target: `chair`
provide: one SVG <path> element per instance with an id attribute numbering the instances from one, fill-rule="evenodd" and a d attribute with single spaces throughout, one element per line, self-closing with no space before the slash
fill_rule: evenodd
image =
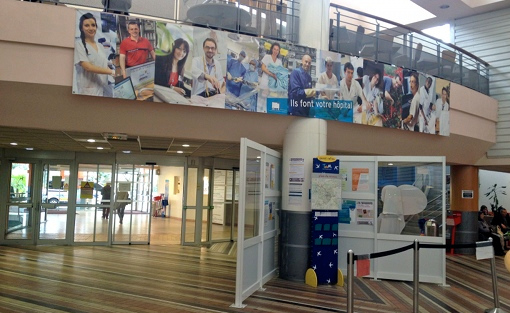
<path id="1" fill-rule="evenodd" d="M 455 66 L 456 52 L 454 51 L 447 50 L 443 50 L 441 54 L 441 62 L 439 71 L 439 73 L 437 68 L 432 69 L 427 72 L 428 74 L 441 77 L 448 80 L 453 81 L 453 71 Z"/>
<path id="2" fill-rule="evenodd" d="M 414 51 L 414 55 L 413 60 L 412 69 L 417 69 L 418 65 L 418 61 L 420 60 L 423 46 L 421 43 L 418 43 L 415 50 Z"/>
<path id="3" fill-rule="evenodd" d="M 357 28 L 355 40 L 355 54 L 358 55 L 362 47 L 363 39 L 365 31 L 364 26 L 363 28 L 360 24 Z"/>
<path id="4" fill-rule="evenodd" d="M 393 43 L 394 37 L 390 35 L 384 34 L 379 34 L 378 38 L 378 42 L 377 61 L 383 62 L 391 64 L 392 63 L 393 51 Z"/>

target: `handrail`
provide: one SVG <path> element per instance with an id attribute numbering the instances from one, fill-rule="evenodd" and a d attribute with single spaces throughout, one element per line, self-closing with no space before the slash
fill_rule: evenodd
<path id="1" fill-rule="evenodd" d="M 489 63 L 483 60 L 471 53 L 453 44 L 443 42 L 442 40 L 429 35 L 421 31 L 399 23 L 380 17 L 350 8 L 343 6 L 331 3 L 330 6 L 331 7 L 347 11 L 374 19 L 380 21 L 390 24 L 392 24 L 399 27 L 410 31 L 424 36 L 429 38 L 435 41 L 439 41 L 443 44 L 452 48 L 460 52 L 481 63 L 488 68 Z"/>

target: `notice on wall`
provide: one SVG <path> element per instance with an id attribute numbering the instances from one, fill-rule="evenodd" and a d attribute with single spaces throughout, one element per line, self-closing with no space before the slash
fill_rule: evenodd
<path id="1" fill-rule="evenodd" d="M 80 199 L 92 199 L 93 197 L 94 183 L 92 182 L 83 181 L 82 180 L 81 185 Z"/>
<path id="2" fill-rule="evenodd" d="M 369 169 L 367 168 L 353 168 L 352 171 L 352 191 L 368 191 L 369 189 Z"/>
<path id="3" fill-rule="evenodd" d="M 356 201 L 356 221 L 358 225 L 373 225 L 374 221 L 374 202 L 372 201 Z"/>
<path id="4" fill-rule="evenodd" d="M 304 173 L 305 172 L 304 165 L 304 158 L 291 158 L 289 164 L 289 178 L 288 185 L 289 183 L 288 205 L 301 205 L 303 200 L 303 195 Z"/>

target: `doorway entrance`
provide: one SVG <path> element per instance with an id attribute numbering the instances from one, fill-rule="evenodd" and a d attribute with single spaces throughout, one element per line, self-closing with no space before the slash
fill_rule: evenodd
<path id="1" fill-rule="evenodd" d="M 71 212 L 75 210 L 68 205 L 73 199 L 72 189 L 69 184 L 71 176 L 71 162 L 67 161 L 47 160 L 17 160 L 8 163 L 9 196 L 6 205 L 5 231 L 4 238 L 12 243 L 21 244 L 63 244 L 69 242 L 69 226 L 73 221 Z"/>

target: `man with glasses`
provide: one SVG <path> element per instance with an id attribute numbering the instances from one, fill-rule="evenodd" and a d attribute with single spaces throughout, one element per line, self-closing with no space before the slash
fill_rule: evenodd
<path id="1" fill-rule="evenodd" d="M 222 71 L 221 66 L 218 61 L 213 60 L 216 54 L 217 48 L 217 41 L 212 38 L 206 38 L 203 43 L 204 54 L 205 55 L 193 58 L 192 63 L 192 76 L 193 78 L 191 95 L 197 95 L 206 98 L 219 94 L 224 94 L 225 90 L 225 82 Z"/>

